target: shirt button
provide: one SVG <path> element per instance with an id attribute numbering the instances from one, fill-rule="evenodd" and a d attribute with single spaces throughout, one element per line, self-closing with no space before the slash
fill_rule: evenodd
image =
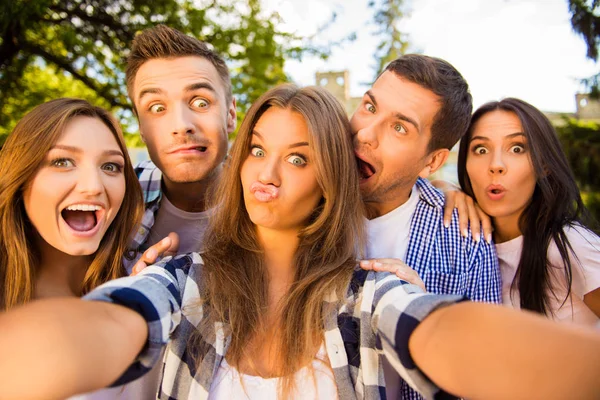
<path id="1" fill-rule="evenodd" d="M 140 228 L 138 231 L 138 232 L 140 235 L 144 235 L 146 233 L 146 229 L 144 228 Z"/>

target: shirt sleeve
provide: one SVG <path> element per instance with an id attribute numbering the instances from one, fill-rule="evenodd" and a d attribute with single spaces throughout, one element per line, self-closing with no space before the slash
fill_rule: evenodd
<path id="1" fill-rule="evenodd" d="M 179 324 L 181 317 L 181 310 L 185 287 L 190 285 L 190 281 L 196 286 L 194 277 L 195 265 L 201 257 L 196 254 L 178 256 L 175 260 L 169 257 L 157 264 L 145 268 L 139 275 L 117 279 L 106 283 L 96 288 L 84 296 L 83 300 L 94 301 L 102 301 L 124 306 L 137 312 L 146 320 L 148 327 L 148 341 L 130 368 L 111 386 L 121 385 L 134 380 L 150 371 L 158 361 L 164 347 L 168 342 L 171 334 Z"/>
<path id="2" fill-rule="evenodd" d="M 582 295 L 592 292 L 600 287 L 600 237 L 588 229 L 581 226 L 576 225 L 564 229 L 570 244 L 576 257 L 571 257 L 572 269 L 580 268 L 582 274 L 577 274 L 574 270 L 573 277 L 574 280 L 573 285 L 581 284 Z M 560 258 L 558 251 L 554 245 L 555 258 Z M 581 283 L 575 281 L 576 277 L 580 277 Z"/>
<path id="3" fill-rule="evenodd" d="M 466 295 L 471 301 L 484 302 L 498 304 L 502 303 L 502 289 L 501 274 L 497 255 L 495 250 L 495 246 L 482 239 L 479 243 L 475 243 L 472 251 L 475 252 L 471 258 L 473 260 L 468 272 L 469 276 L 469 284 Z M 480 237 L 484 237 L 482 232 Z"/>
<path id="4" fill-rule="evenodd" d="M 410 354 L 408 345 L 410 337 L 421 321 L 434 311 L 442 307 L 457 303 L 466 298 L 456 295 L 441 295 L 424 293 L 416 286 L 407 284 L 390 275 L 377 280 L 373 304 L 374 310 L 372 322 L 374 330 L 378 337 L 378 343 L 380 343 L 380 350 L 390 363 L 407 383 L 426 398 L 435 398 L 444 392 L 423 373 L 414 362 Z"/>

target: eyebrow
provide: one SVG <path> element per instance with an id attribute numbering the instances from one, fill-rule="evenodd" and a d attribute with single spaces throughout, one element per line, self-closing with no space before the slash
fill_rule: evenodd
<path id="1" fill-rule="evenodd" d="M 288 148 L 292 148 L 304 146 L 308 146 L 310 144 L 307 142 L 296 142 L 298 143 L 294 143 L 288 146 Z M 258 137 L 262 140 L 264 141 L 264 140 L 263 136 L 258 132 L 259 131 L 253 130 L 252 134 Z"/>
<path id="2" fill-rule="evenodd" d="M 54 146 L 49 150 L 63 150 L 72 152 L 77 153 L 81 153 L 85 152 L 81 149 L 73 146 L 61 145 L 58 144 Z M 111 155 L 120 156 L 124 158 L 124 156 L 122 152 L 118 150 L 106 150 L 101 154 L 106 155 Z"/>
<path id="3" fill-rule="evenodd" d="M 401 113 L 397 112 L 392 115 L 396 118 L 396 119 L 404 121 L 409 123 L 413 125 L 420 134 L 421 131 L 419 125 L 415 120 Z M 365 93 L 370 99 L 373 104 L 373 105 L 377 107 L 377 102 L 374 96 L 370 90 Z"/>
<path id="4" fill-rule="evenodd" d="M 205 89 L 210 91 L 216 93 L 215 89 L 210 83 L 206 82 L 196 82 L 198 83 L 193 83 L 185 87 L 184 90 L 186 92 L 191 92 L 196 90 Z M 154 88 L 150 87 L 142 90 L 138 96 L 138 102 L 146 95 L 151 94 L 164 94 L 163 90 L 159 88 Z"/>
<path id="5" fill-rule="evenodd" d="M 470 141 L 478 140 L 485 141 L 489 141 L 491 140 L 487 137 L 481 136 L 474 136 L 472 137 L 471 137 Z M 510 134 L 505 136 L 505 138 L 512 138 L 520 136 L 522 136 L 526 137 L 524 133 L 522 132 L 515 132 L 517 133 Z"/>

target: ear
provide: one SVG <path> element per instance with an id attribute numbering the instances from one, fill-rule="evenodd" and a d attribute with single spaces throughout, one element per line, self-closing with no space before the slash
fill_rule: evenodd
<path id="1" fill-rule="evenodd" d="M 447 149 L 439 149 L 434 151 L 427 156 L 426 164 L 419 174 L 419 177 L 426 179 L 432 174 L 436 172 L 446 161 L 449 155 L 450 151 Z"/>
<path id="2" fill-rule="evenodd" d="M 237 126 L 236 100 L 233 96 L 227 112 L 227 130 L 228 134 L 230 134 L 234 132 Z"/>

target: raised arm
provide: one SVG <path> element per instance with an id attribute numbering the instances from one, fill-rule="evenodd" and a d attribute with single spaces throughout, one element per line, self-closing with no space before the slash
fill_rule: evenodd
<path id="1" fill-rule="evenodd" d="M 196 262 L 201 262 L 198 255 L 189 255 L 146 268 L 139 276 L 123 278 L 108 282 L 87 294 L 83 299 L 61 299 L 37 301 L 3 314 L 0 318 L 0 374 L 2 381 L 0 388 L 0 399 L 63 399 L 71 395 L 87 392 L 113 384 L 122 384 L 136 379 L 149 371 L 158 360 L 164 345 L 168 342 L 170 335 L 180 322 L 180 313 L 185 286 L 192 287 L 188 279 L 194 274 Z"/>
<path id="2" fill-rule="evenodd" d="M 600 331 L 557 323 L 540 316 L 495 305 L 470 302 L 456 303 L 461 297 L 416 293 L 412 285 L 397 286 L 392 276 L 377 280 L 374 301 L 375 308 L 372 325 L 380 339 L 383 354 L 406 382 L 428 398 L 436 396 L 442 389 L 457 396 L 476 399 L 536 398 L 553 399 L 569 398 L 596 399 L 600 397 L 600 381 L 597 374 L 600 369 Z"/>
<path id="3" fill-rule="evenodd" d="M 473 303 L 463 303 L 439 309 L 432 313 L 416 328 L 409 341 L 410 354 L 418 367 L 435 382 L 449 392 L 467 398 L 505 399 L 528 398 L 559 399 L 571 398 L 584 399 L 600 399 L 600 331 L 556 322 L 532 313 L 522 312 L 498 306 Z"/>
<path id="4" fill-rule="evenodd" d="M 74 394 L 92 391 L 112 384 L 132 363 L 146 342 L 147 326 L 143 318 L 136 312 L 113 304 L 97 302 L 88 302 L 73 298 L 61 298 L 33 302 L 0 315 L 0 374 L 2 381 L 0 388 L 0 399 L 63 399 Z"/>

